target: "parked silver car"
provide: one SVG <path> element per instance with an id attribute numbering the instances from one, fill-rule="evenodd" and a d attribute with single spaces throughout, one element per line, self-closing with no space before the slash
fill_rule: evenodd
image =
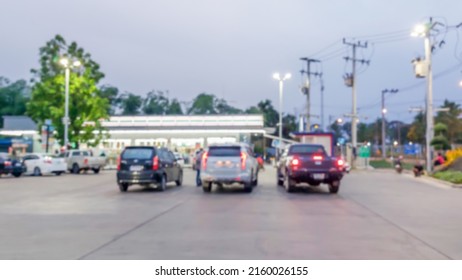
<path id="1" fill-rule="evenodd" d="M 201 165 L 201 178 L 203 190 L 205 192 L 210 192 L 213 184 L 224 185 L 239 184 L 243 185 L 246 192 L 251 192 L 258 183 L 258 163 L 251 148 L 246 144 L 237 143 L 235 144 L 222 144 L 212 145 L 207 149 L 202 158 Z"/>

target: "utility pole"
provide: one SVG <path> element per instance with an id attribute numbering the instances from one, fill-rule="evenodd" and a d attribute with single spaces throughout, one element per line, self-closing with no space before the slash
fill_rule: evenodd
<path id="1" fill-rule="evenodd" d="M 303 57 L 299 60 L 306 61 L 307 65 L 307 69 L 305 73 L 307 74 L 307 81 L 306 85 L 302 87 L 302 91 L 306 96 L 307 100 L 306 109 L 306 130 L 308 133 L 311 129 L 311 124 L 310 119 L 311 115 L 310 108 L 310 90 L 311 86 L 310 82 L 310 78 L 312 74 L 316 74 L 311 72 L 311 63 L 320 63 L 320 61 L 315 59 L 312 59 L 307 57 Z M 305 70 L 302 70 L 302 74 L 303 72 Z M 318 74 L 320 73 L 315 73 Z"/>
<path id="2" fill-rule="evenodd" d="M 390 93 L 394 94 L 398 92 L 398 89 L 394 89 L 388 90 L 390 89 L 385 89 L 383 90 L 382 91 L 382 158 L 385 159 L 386 157 L 386 144 L 385 146 L 386 138 L 386 131 L 385 126 L 386 122 L 385 119 L 385 115 L 387 112 L 387 110 L 385 106 L 385 95 L 386 93 Z"/>
<path id="3" fill-rule="evenodd" d="M 360 60 L 356 58 L 356 52 L 357 48 L 368 48 L 367 42 L 361 43 L 360 41 L 354 42 L 347 42 L 345 38 L 343 40 L 343 44 L 347 45 L 352 47 L 352 57 L 343 57 L 348 62 L 350 59 L 352 62 L 352 72 L 349 76 L 348 74 L 344 77 L 346 85 L 352 87 L 352 120 L 351 124 L 352 126 L 351 130 L 352 138 L 352 147 L 356 152 L 357 144 L 357 122 L 358 118 L 357 113 L 357 107 L 356 84 L 357 86 L 356 79 L 356 63 L 358 62 L 362 64 L 369 64 L 370 61 L 362 59 Z M 355 163 L 353 159 L 352 167 L 355 167 Z"/>
<path id="4" fill-rule="evenodd" d="M 434 136 L 433 111 L 433 86 L 432 63 L 432 46 L 431 41 L 432 31 L 437 31 L 435 27 L 438 25 L 444 26 L 443 24 L 438 22 L 434 22 L 432 18 L 430 18 L 429 22 L 425 24 L 416 26 L 415 30 L 411 34 L 411 36 L 424 38 L 425 52 L 425 67 L 426 71 L 425 75 L 427 83 L 426 108 L 426 119 L 427 123 L 426 130 L 426 168 L 429 173 L 432 171 L 432 150 L 430 144 Z"/>
<path id="5" fill-rule="evenodd" d="M 321 127 L 323 131 L 325 131 L 324 114 L 324 89 L 323 73 L 320 73 L 320 79 L 321 101 Z"/>

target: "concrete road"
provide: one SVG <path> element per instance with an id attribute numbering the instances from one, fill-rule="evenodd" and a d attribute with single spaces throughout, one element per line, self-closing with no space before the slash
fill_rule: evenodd
<path id="1" fill-rule="evenodd" d="M 275 172 L 270 166 L 260 177 L 260 184 L 250 195 L 237 189 L 214 190 L 210 195 L 193 186 L 194 174 L 189 170 L 185 171 L 185 185 L 181 187 L 171 186 L 164 192 L 134 186 L 125 194 L 120 193 L 115 182 L 115 171 L 105 171 L 100 174 L 72 175 L 42 177 L 0 178 L 0 259 L 462 259 L 462 189 L 453 189 L 402 174 L 358 171 L 346 176 L 338 195 L 331 195 L 324 186 L 289 194 L 275 184 Z"/>

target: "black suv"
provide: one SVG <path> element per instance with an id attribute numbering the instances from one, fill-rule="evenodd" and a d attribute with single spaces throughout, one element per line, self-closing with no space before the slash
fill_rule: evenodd
<path id="1" fill-rule="evenodd" d="M 11 158 L 8 154 L 4 153 L 0 153 L 0 176 L 3 174 L 11 174 L 15 177 L 19 177 L 24 173 L 26 172 L 26 167 L 24 163 L 24 162 L 19 159 L 15 158 Z"/>
<path id="2" fill-rule="evenodd" d="M 135 184 L 139 184 L 145 186 L 151 186 L 154 184 L 162 191 L 164 191 L 168 182 L 175 182 L 177 186 L 181 186 L 183 178 L 183 171 L 181 167 L 177 162 L 172 152 L 165 148 L 161 148 L 140 146 L 129 146 L 124 149 L 118 159 L 117 166 L 117 181 L 121 192 L 126 192 L 129 186 Z"/>

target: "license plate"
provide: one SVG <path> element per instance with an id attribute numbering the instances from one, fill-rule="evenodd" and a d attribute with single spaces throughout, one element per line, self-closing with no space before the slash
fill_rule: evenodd
<path id="1" fill-rule="evenodd" d="M 321 174 L 313 174 L 313 178 L 317 180 L 323 180 L 325 178 L 325 174 L 319 173 Z"/>
<path id="2" fill-rule="evenodd" d="M 21 165 L 21 163 L 16 163 L 15 165 L 16 167 L 20 167 Z"/>
<path id="3" fill-rule="evenodd" d="M 232 162 L 230 161 L 217 161 L 216 164 L 217 167 L 223 167 L 232 168 L 233 166 Z"/>
<path id="4" fill-rule="evenodd" d="M 135 165 L 137 166 L 130 166 L 130 171 L 139 171 L 143 170 L 143 166 Z"/>

